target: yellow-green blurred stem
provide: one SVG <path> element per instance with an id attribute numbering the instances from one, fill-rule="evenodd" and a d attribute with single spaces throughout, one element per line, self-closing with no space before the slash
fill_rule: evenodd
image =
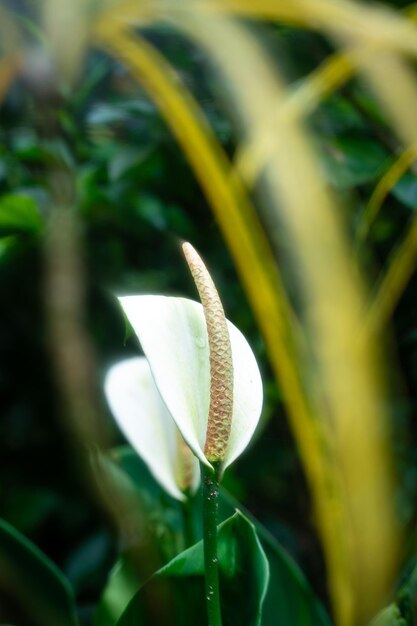
<path id="1" fill-rule="evenodd" d="M 201 463 L 201 470 L 203 489 L 203 522 L 204 544 L 205 578 L 205 586 L 208 621 L 209 626 L 222 626 L 220 602 L 219 580 L 217 550 L 217 521 L 219 486 L 219 463 L 212 463 L 214 471 Z"/>

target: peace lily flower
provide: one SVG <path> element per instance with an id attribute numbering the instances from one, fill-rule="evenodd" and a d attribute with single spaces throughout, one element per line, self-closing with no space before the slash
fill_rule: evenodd
<path id="1" fill-rule="evenodd" d="M 121 429 L 163 487 L 176 498 L 183 499 L 184 452 L 176 428 L 198 460 L 210 468 L 214 462 L 220 464 L 222 472 L 240 455 L 249 443 L 260 417 L 263 395 L 260 372 L 251 348 L 242 333 L 230 322 L 225 319 L 221 303 L 213 283 L 202 261 L 190 244 L 183 244 L 184 251 L 203 304 L 185 298 L 154 295 L 127 296 L 119 298 L 123 310 L 138 337 L 149 366 L 141 359 L 132 359 L 114 366 L 107 376 L 105 388 L 110 407 Z M 198 484 L 197 464 L 193 463 L 189 466 L 189 486 L 194 487 Z"/>
<path id="2" fill-rule="evenodd" d="M 200 480 L 198 459 L 194 456 L 182 437 L 155 384 L 147 359 L 143 357 L 134 357 L 117 363 L 108 372 L 105 382 L 105 391 L 110 408 L 125 436 L 143 460 L 158 483 L 175 499 L 185 500 L 184 491 L 189 490 L 193 493 L 197 488 Z"/>

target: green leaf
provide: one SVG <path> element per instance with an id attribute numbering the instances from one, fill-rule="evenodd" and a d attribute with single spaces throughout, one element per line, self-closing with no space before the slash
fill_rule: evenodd
<path id="1" fill-rule="evenodd" d="M 131 560 L 124 556 L 119 559 L 110 573 L 105 589 L 102 595 L 94 616 L 94 626 L 113 626 L 117 623 L 123 612 L 142 585 L 142 582 Z"/>
<path id="2" fill-rule="evenodd" d="M 148 144 L 139 149 L 136 146 L 135 148 L 123 146 L 118 150 L 110 161 L 108 166 L 109 178 L 111 182 L 115 182 L 136 168 L 140 167 L 145 161 L 152 151 L 153 147 Z"/>
<path id="3" fill-rule="evenodd" d="M 394 604 L 386 608 L 382 611 L 370 622 L 369 626 L 405 626 L 408 624 L 401 615 L 399 607 Z"/>
<path id="4" fill-rule="evenodd" d="M 322 142 L 322 159 L 325 177 L 335 187 L 344 189 L 375 181 L 387 166 L 388 152 L 378 143 L 366 137 L 355 137 L 343 136 Z"/>
<path id="5" fill-rule="evenodd" d="M 243 508 L 245 514 L 255 526 L 261 544 L 269 563 L 270 580 L 263 608 L 262 626 L 276 626 L 279 619 L 279 626 L 330 626 L 330 620 L 322 605 L 312 591 L 303 573 L 295 562 L 286 551 L 264 527 Z M 232 496 L 222 489 L 220 496 L 220 517 L 226 516 L 238 506 L 243 509 Z"/>
<path id="6" fill-rule="evenodd" d="M 78 622 L 76 615 L 75 602 L 68 582 L 56 566 L 32 543 L 4 520 L 0 520 L 0 588 L 2 596 L 8 598 L 20 608 L 31 626 L 77 626 Z"/>
<path id="7" fill-rule="evenodd" d="M 279 626 L 330 626 L 330 621 L 322 605 L 314 595 L 304 575 L 296 563 L 263 526 L 248 513 L 238 502 L 222 489 L 220 495 L 219 520 L 227 519 L 239 508 L 256 528 L 258 537 L 269 563 L 270 580 L 263 607 L 262 626 L 275 626 L 279 615 Z M 126 445 L 113 451 L 113 457 L 117 464 L 116 469 L 129 480 L 130 490 L 136 490 L 136 496 L 147 503 L 148 511 L 154 510 L 152 519 L 163 519 L 165 526 L 165 533 L 181 530 L 183 523 L 180 504 L 164 495 L 162 490 L 152 478 L 149 472 L 133 450 Z M 121 559 L 111 574 L 102 597 L 95 626 L 114 626 L 130 600 L 141 584 L 136 573 L 125 559 Z M 192 521 L 195 537 L 201 539 L 201 494 L 197 494 L 190 502 Z"/>
<path id="8" fill-rule="evenodd" d="M 407 172 L 398 182 L 392 189 L 391 191 L 394 197 L 407 207 L 413 210 L 417 210 L 417 176 L 411 172 Z"/>
<path id="9" fill-rule="evenodd" d="M 118 514 L 127 520 L 130 528 L 141 528 L 142 537 L 147 532 L 147 542 L 157 547 L 159 559 L 155 569 L 159 568 L 185 547 L 183 541 L 183 520 L 179 502 L 167 494 L 152 476 L 145 464 L 129 446 L 123 446 L 112 451 L 111 457 L 103 454 L 92 456 L 93 467 L 99 487 L 106 497 L 112 498 L 112 493 L 118 493 Z M 126 552 L 119 560 L 111 571 L 94 616 L 94 626 L 114 626 L 130 601 L 146 579 L 156 571 L 148 571 L 143 575 L 145 567 L 141 566 L 141 576 L 132 565 L 135 561 L 136 555 L 128 557 Z"/>
<path id="10" fill-rule="evenodd" d="M 260 626 L 261 622 L 262 606 L 265 596 L 269 578 L 268 563 L 252 523 L 239 511 L 218 527 L 218 552 L 223 622 L 224 626 Z M 143 592 L 150 591 L 145 588 L 162 578 L 167 580 L 172 603 L 170 614 L 171 623 L 178 625 L 205 624 L 206 618 L 204 579 L 204 565 L 203 542 L 200 542 L 181 553 L 156 573 L 143 589 L 137 593 L 117 623 L 118 626 L 147 623 L 143 603 Z"/>
<path id="11" fill-rule="evenodd" d="M 42 220 L 35 202 L 31 197 L 24 195 L 16 194 L 4 195 L 0 200 L 0 235 L 7 235 L 23 233 L 35 234 L 41 231 L 43 225 Z"/>

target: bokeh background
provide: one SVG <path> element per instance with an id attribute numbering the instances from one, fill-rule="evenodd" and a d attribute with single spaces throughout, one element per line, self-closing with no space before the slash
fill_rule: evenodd
<path id="1" fill-rule="evenodd" d="M 139 352 L 138 340 L 128 332 L 114 294 L 141 293 L 197 297 L 179 248 L 183 239 L 191 242 L 204 257 L 221 295 L 227 315 L 249 339 L 263 373 L 265 398 L 262 420 L 251 446 L 225 476 L 226 488 L 260 520 L 298 562 L 318 596 L 329 606 L 325 565 L 310 494 L 279 386 L 274 379 L 263 338 L 218 224 L 192 169 L 158 108 L 120 61 L 91 44 L 73 80 L 57 80 L 48 63 L 49 45 L 40 20 L 37 2 L 1 1 L 1 9 L 17 21 L 24 43 L 19 53 L 5 49 L 0 74 L 2 99 L 0 111 L 0 382 L 1 416 L 0 422 L 1 516 L 39 546 L 64 572 L 74 587 L 80 611 L 87 624 L 121 544 L 113 523 L 101 501 L 93 497 L 81 447 L 92 447 L 92 440 L 80 441 L 80 429 L 70 423 L 51 337 L 46 289 L 56 261 L 47 245 L 54 208 L 54 184 L 60 190 L 71 179 L 80 249 L 76 252 L 85 293 L 82 324 L 95 360 L 91 371 L 99 421 L 108 449 L 124 442 L 112 420 L 100 386 L 108 368 L 116 361 Z M 375 187 L 406 147 L 392 127 L 386 111 L 364 81 L 355 77 L 324 96 L 307 117 L 324 185 L 335 193 L 341 204 L 346 234 L 352 246 Z M 399 479 L 395 503 L 402 526 L 410 530 L 404 552 L 411 557 L 415 543 L 417 430 L 415 424 L 417 393 L 417 336 L 416 279 L 411 269 L 384 336 L 389 346 L 383 370 L 390 390 L 388 402 L 392 418 L 390 447 Z M 232 159 L 240 140 L 238 124 L 234 124 L 203 51 L 169 25 L 159 23 L 143 27 L 140 34 L 164 55 L 201 107 L 226 154 Z M 379 212 L 357 254 L 371 294 L 413 220 L 417 203 L 417 171 L 411 158 L 410 166 L 387 192 Z M 295 88 L 334 53 L 337 45 L 326 35 L 289 23 L 264 23 L 248 24 L 252 36 L 261 43 L 290 86 Z M 274 244 L 274 259 L 279 264 L 300 323 L 304 320 L 293 279 L 298 270 L 290 265 L 286 251 L 294 243 L 270 229 L 265 211 L 258 214 Z M 384 3 L 387 7 L 402 11 L 409 3 L 400 0 Z M 253 194 L 256 202 L 263 203 L 261 188 Z M 23 216 L 21 222 L 7 219 L 10 214 Z M 15 69 L 7 73 L 11 58 L 16 58 Z"/>

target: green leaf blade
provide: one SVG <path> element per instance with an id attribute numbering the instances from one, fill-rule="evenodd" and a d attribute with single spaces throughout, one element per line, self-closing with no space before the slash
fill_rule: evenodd
<path id="1" fill-rule="evenodd" d="M 38 234 L 42 229 L 43 223 L 35 201 L 29 196 L 21 194 L 9 194 L 0 198 L 0 235 L 4 236 L 16 234 Z"/>
<path id="2" fill-rule="evenodd" d="M 74 598 L 69 583 L 53 562 L 30 541 L 4 520 L 0 520 L 0 590 L 15 603 L 29 619 L 29 623 L 34 626 L 78 626 L 78 622 Z"/>
<path id="3" fill-rule="evenodd" d="M 218 527 L 218 551 L 223 621 L 224 626 L 261 626 L 262 606 L 266 593 L 269 577 L 268 563 L 252 523 L 239 511 Z M 148 587 L 163 578 L 168 584 L 174 614 L 170 613 L 171 623 L 186 626 L 206 621 L 204 592 L 204 566 L 203 543 L 200 541 L 177 556 L 157 572 L 147 584 L 135 596 L 117 622 L 117 626 L 129 626 L 134 623 L 138 624 L 147 623 L 140 621 L 143 611 L 142 593 Z"/>

